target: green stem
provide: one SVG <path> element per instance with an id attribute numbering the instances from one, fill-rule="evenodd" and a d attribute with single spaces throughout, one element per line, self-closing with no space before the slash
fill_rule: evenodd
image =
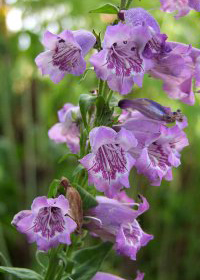
<path id="1" fill-rule="evenodd" d="M 98 95 L 101 95 L 102 94 L 102 90 L 104 85 L 104 81 L 100 79 L 99 81 L 98 90 Z"/>
<path id="2" fill-rule="evenodd" d="M 131 4 L 133 0 L 128 0 L 127 4 L 126 5 L 125 9 L 128 9 Z"/>
<path id="3" fill-rule="evenodd" d="M 88 131 L 86 130 L 84 130 L 83 126 L 81 129 L 80 144 L 80 158 L 82 158 L 85 154 L 86 143 L 87 141 Z"/>
<path id="4" fill-rule="evenodd" d="M 107 103 L 109 103 L 110 99 L 111 99 L 113 94 L 113 90 L 110 90 L 108 94 Z"/>
<path id="5" fill-rule="evenodd" d="M 59 266 L 57 274 L 55 279 L 58 280 L 60 280 L 62 278 L 63 274 L 64 264 L 62 263 L 64 262 L 58 264 L 58 268 Z"/>
<path id="6" fill-rule="evenodd" d="M 59 261 L 58 254 L 63 247 L 63 246 L 59 245 L 61 246 L 56 247 L 58 248 L 51 249 L 49 260 L 49 262 L 45 277 L 44 276 L 44 280 L 50 280 L 54 279 L 54 277 L 57 272 L 58 265 Z"/>
<path id="7" fill-rule="evenodd" d="M 126 7 L 126 0 L 121 0 L 120 9 L 120 10 L 124 10 Z"/>
<path id="8" fill-rule="evenodd" d="M 105 97 L 107 89 L 107 83 L 106 80 L 103 84 L 102 92 L 102 96 Z"/>

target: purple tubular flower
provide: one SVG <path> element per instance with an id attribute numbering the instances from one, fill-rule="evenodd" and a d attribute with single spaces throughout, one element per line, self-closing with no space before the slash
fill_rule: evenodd
<path id="1" fill-rule="evenodd" d="M 154 68 L 150 69 L 149 74 L 154 77 L 163 80 L 164 83 L 163 88 L 171 98 L 178 99 L 185 103 L 189 105 L 193 105 L 195 100 L 194 99 L 194 94 L 192 90 L 192 80 L 195 76 L 196 61 L 194 61 L 192 56 L 193 52 L 192 47 L 190 46 L 177 43 L 166 43 L 172 50 L 168 54 L 159 56 L 154 59 Z"/>
<path id="2" fill-rule="evenodd" d="M 152 185 L 159 186 L 162 179 L 172 180 L 172 167 L 178 167 L 180 164 L 180 152 L 184 147 L 188 145 L 188 140 L 185 133 L 181 129 L 185 126 L 176 125 L 172 127 L 168 127 L 158 121 L 151 120 L 137 114 L 136 113 L 136 117 L 130 119 L 120 126 L 133 132 L 138 142 L 137 147 L 130 149 L 129 153 L 136 159 L 135 166 L 139 174 L 144 174 L 150 181 Z"/>
<path id="3" fill-rule="evenodd" d="M 163 88 L 171 98 L 178 99 L 187 104 L 192 105 L 194 104 L 194 94 L 192 90 L 192 79 L 196 78 L 196 85 L 200 86 L 200 69 L 199 64 L 200 58 L 197 58 L 197 54 L 200 57 L 200 51 L 184 44 L 175 43 L 166 43 L 167 35 L 163 34 L 160 34 L 160 30 L 158 25 L 154 18 L 148 14 L 145 10 L 139 8 L 139 13 L 137 16 L 137 9 L 131 9 L 125 12 L 125 21 L 133 26 L 141 26 L 141 24 L 145 24 L 148 28 L 151 34 L 150 38 L 146 44 L 142 53 L 142 57 L 145 58 L 146 65 L 148 65 L 148 73 L 155 78 L 161 79 L 164 83 Z M 172 4 L 174 8 L 178 2 L 181 8 L 189 1 L 184 0 L 174 1 L 168 1 L 164 0 L 162 4 L 169 8 Z"/>
<path id="4" fill-rule="evenodd" d="M 107 240 L 115 243 L 115 248 L 118 253 L 125 255 L 129 257 L 133 260 L 136 260 L 136 255 L 140 248 L 146 245 L 154 236 L 145 233 L 141 228 L 139 224 L 136 219 L 139 215 L 148 210 L 149 206 L 148 202 L 144 197 L 140 197 L 142 201 L 138 206 L 138 210 L 134 210 L 127 206 L 115 200 L 100 196 L 96 198 L 99 204 L 94 208 L 90 209 L 86 215 L 90 218 L 90 222 L 86 224 L 86 227 L 93 233 L 100 237 L 104 240 Z"/>
<path id="5" fill-rule="evenodd" d="M 137 26 L 141 26 L 143 25 L 147 26 L 151 35 L 151 36 L 144 49 L 142 54 L 144 58 L 150 59 L 154 56 L 159 53 L 163 53 L 171 51 L 170 50 L 168 46 L 167 48 L 165 42 L 167 38 L 167 34 L 160 34 L 160 29 L 159 25 L 155 19 L 145 10 L 141 8 L 134 8 L 126 11 L 124 16 L 125 18 L 126 23 L 132 25 L 133 27 Z"/>
<path id="6" fill-rule="evenodd" d="M 48 135 L 50 139 L 51 139 L 57 143 L 66 143 L 72 153 L 78 153 L 80 148 L 79 141 L 80 132 L 78 123 L 80 116 L 80 110 L 79 106 L 75 106 L 69 103 L 66 103 L 63 107 L 63 108 L 58 111 L 58 116 L 59 122 L 52 126 L 48 132 Z M 74 120 L 74 116 L 75 116 L 77 120 Z"/>
<path id="7" fill-rule="evenodd" d="M 31 206 L 31 210 L 27 210 L 21 211 L 15 215 L 11 223 L 16 227 L 19 232 L 26 234 L 30 243 L 36 242 L 39 250 L 47 251 L 51 248 L 56 246 L 60 243 L 69 244 L 71 243 L 70 239 L 70 235 L 76 228 L 76 224 L 70 217 L 66 216 L 69 212 L 69 206 L 68 201 L 62 194 L 58 198 L 52 199 L 48 199 L 44 196 L 35 198 Z"/>
<path id="8" fill-rule="evenodd" d="M 103 50 L 93 55 L 90 59 L 91 64 L 94 66 L 94 69 L 98 77 L 103 80 L 107 80 L 109 86 L 112 90 L 117 91 L 122 94 L 126 94 L 130 92 L 134 82 L 141 87 L 144 73 L 149 67 L 146 62 L 144 58 L 142 57 L 142 53 L 146 44 L 151 37 L 148 27 L 142 25 L 133 27 L 133 26 L 120 23 L 113 26 L 108 26 L 106 30 L 104 39 Z"/>
<path id="9" fill-rule="evenodd" d="M 162 121 L 169 123 L 173 122 L 177 120 L 181 122 L 183 121 L 183 115 L 182 115 L 180 110 L 177 110 L 177 112 L 171 112 L 171 110 L 169 107 L 165 107 L 158 103 L 152 100 L 145 98 L 139 98 L 137 99 L 132 100 L 124 99 L 119 101 L 118 105 L 121 109 L 125 109 L 129 108 L 137 110 L 145 116 L 151 119 Z"/>
<path id="10" fill-rule="evenodd" d="M 185 44 L 174 42 L 169 42 L 168 44 L 173 51 L 178 51 L 182 53 L 186 53 L 188 49 L 188 54 L 190 58 L 188 65 L 188 66 L 190 69 L 191 76 L 196 80 L 196 86 L 199 87 L 200 83 L 200 49 L 195 48 Z M 190 87 L 192 88 L 191 84 Z"/>
<path id="11" fill-rule="evenodd" d="M 91 130 L 89 137 L 92 152 L 80 160 L 81 164 L 88 170 L 88 175 L 89 183 L 94 184 L 97 189 L 104 192 L 108 197 L 112 197 L 119 192 L 122 187 L 129 187 L 129 182 L 128 178 L 130 170 L 136 161 L 131 156 L 127 151 L 129 150 L 137 145 L 137 141 L 134 136 L 132 132 L 123 129 L 118 133 L 111 128 L 103 126 L 97 127 Z"/>
<path id="12" fill-rule="evenodd" d="M 68 73 L 79 76 L 85 71 L 86 67 L 86 63 L 83 58 L 86 54 L 93 46 L 96 40 L 94 35 L 87 31 L 83 30 L 79 30 L 75 31 L 66 30 L 58 35 L 53 34 L 47 30 L 45 33 L 42 42 L 44 46 L 49 50 L 43 52 L 36 57 L 35 61 L 38 67 L 41 71 L 42 75 L 49 74 L 51 79 L 55 83 L 57 83 L 64 78 L 65 74 L 69 74 Z"/>
<path id="13" fill-rule="evenodd" d="M 171 13 L 176 11 L 178 12 L 175 16 L 176 19 L 180 19 L 179 18 L 184 16 L 188 14 L 191 9 L 193 9 L 197 11 L 200 11 L 200 1 L 198 0 L 160 0 L 161 4 L 161 8 L 164 12 Z"/>

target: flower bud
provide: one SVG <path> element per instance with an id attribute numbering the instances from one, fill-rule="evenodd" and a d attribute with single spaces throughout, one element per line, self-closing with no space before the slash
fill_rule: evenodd
<path id="1" fill-rule="evenodd" d="M 125 20 L 125 15 L 124 17 L 125 10 L 120 10 L 118 13 L 118 18 L 123 21 Z"/>
<path id="2" fill-rule="evenodd" d="M 66 198 L 68 199 L 70 208 L 70 217 L 76 222 L 77 226 L 77 231 L 80 232 L 82 226 L 83 220 L 83 213 L 82 200 L 78 191 L 72 186 L 67 178 L 63 177 L 61 180 L 60 184 L 65 188 L 66 192 Z"/>
<path id="3" fill-rule="evenodd" d="M 145 116 L 151 119 L 157 120 L 159 121 L 163 121 L 167 123 L 171 123 L 177 121 L 182 122 L 183 120 L 183 116 L 179 108 L 176 112 L 172 112 L 170 108 L 168 107 L 163 106 L 156 102 L 152 100 L 145 98 L 139 98 L 137 99 L 132 100 L 124 99 L 119 101 L 118 105 L 121 109 L 125 109 L 130 108 L 136 110 L 137 110 Z"/>

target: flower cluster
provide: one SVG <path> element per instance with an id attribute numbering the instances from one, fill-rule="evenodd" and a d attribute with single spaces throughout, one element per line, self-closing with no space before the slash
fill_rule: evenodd
<path id="1" fill-rule="evenodd" d="M 76 170 L 78 175 L 80 167 L 82 173 L 77 176 L 78 186 L 84 188 L 86 183 L 95 186 L 89 195 L 85 190 L 75 190 L 67 180 L 61 182 L 66 192 L 66 198 L 57 190 L 57 198 L 38 197 L 33 202 L 31 209 L 22 211 L 15 215 L 12 224 L 22 233 L 27 235 L 29 242 L 36 242 L 39 250 L 47 251 L 61 243 L 70 245 L 70 234 L 74 232 L 80 233 L 82 226 L 90 232 L 92 236 L 99 237 L 104 241 L 112 242 L 116 251 L 134 260 L 140 248 L 146 246 L 149 241 L 153 239 L 153 235 L 145 233 L 137 220 L 140 215 L 149 209 L 149 205 L 145 197 L 139 196 L 141 202 L 137 203 L 122 189 L 130 187 L 129 176 L 133 167 L 138 173 L 146 176 L 151 185 L 159 186 L 163 180 L 172 180 L 172 168 L 177 167 L 181 164 L 181 151 L 189 144 L 184 129 L 187 125 L 187 119 L 179 109 L 174 112 L 169 108 L 147 98 L 139 98 L 132 100 L 124 99 L 119 101 L 118 106 L 123 111 L 118 115 L 111 106 L 110 98 L 114 90 L 123 95 L 128 94 L 135 84 L 142 88 L 144 74 L 148 74 L 155 78 L 163 80 L 163 89 L 171 98 L 178 99 L 192 106 L 195 101 L 193 90 L 194 80 L 196 86 L 200 86 L 200 50 L 177 42 L 167 42 L 167 35 L 161 33 L 159 24 L 148 12 L 141 8 L 135 8 L 120 11 L 119 20 L 114 24 L 107 27 L 102 45 L 89 59 L 99 80 L 99 90 L 95 90 L 95 96 L 88 95 L 87 103 L 79 102 L 80 107 L 67 103 L 58 112 L 58 122 L 49 129 L 48 137 L 57 143 L 66 143 L 71 152 L 77 155 L 78 161 Z M 66 74 L 81 75 L 86 69 L 85 55 L 91 50 L 99 38 L 94 36 L 91 32 L 84 30 L 73 31 L 66 30 L 58 35 L 45 31 L 42 43 L 48 50 L 38 55 L 35 61 L 43 75 L 48 74 L 54 83 L 58 83 Z M 191 8 L 200 11 L 200 0 L 161 0 L 163 11 L 170 12 L 178 11 L 176 18 L 186 15 Z M 91 280 L 123 280 L 122 278 L 102 272 L 97 272 Z M 86 195 L 91 198 L 91 194 L 96 197 L 96 207 L 81 207 Z M 104 121 L 96 120 L 101 106 L 103 107 L 101 115 L 105 112 Z M 145 274 L 138 271 L 136 280 L 142 280 Z M 110 89 L 110 94 L 106 97 L 106 83 Z M 98 191 L 103 192 L 106 196 L 98 196 Z M 85 196 L 82 203 L 80 193 Z M 92 111 L 88 113 L 88 109 L 91 104 Z M 106 119 L 108 111 L 109 119 Z"/>

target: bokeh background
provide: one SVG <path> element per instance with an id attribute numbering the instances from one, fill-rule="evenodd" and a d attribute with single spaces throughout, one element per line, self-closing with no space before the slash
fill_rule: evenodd
<path id="1" fill-rule="evenodd" d="M 69 75 L 57 85 L 53 84 L 48 77 L 41 76 L 34 62 L 35 57 L 44 49 L 40 42 L 43 32 L 47 29 L 57 34 L 64 29 L 78 29 L 82 28 L 90 30 L 103 31 L 112 19 L 107 15 L 89 14 L 88 12 L 106 2 L 99 0 L 17 0 L 0 0 L 0 7 L 0 250 L 7 257 L 8 265 L 39 269 L 35 260 L 35 245 L 28 245 L 25 237 L 20 234 L 10 224 L 14 214 L 23 209 L 29 209 L 33 198 L 38 195 L 45 195 L 49 185 L 54 178 L 70 175 L 77 163 L 73 158 L 69 158 L 62 163 L 58 163 L 61 156 L 68 152 L 65 144 L 57 145 L 48 139 L 47 131 L 57 120 L 57 112 L 67 101 L 77 104 L 80 93 L 86 93 L 96 87 L 97 81 L 93 72 L 89 71 L 84 81 L 80 81 L 80 77 Z M 174 180 L 170 182 L 163 182 L 160 187 L 150 186 L 146 180 L 134 172 L 131 176 L 132 187 L 129 191 L 130 196 L 134 197 L 139 193 L 145 194 L 151 205 L 151 209 L 140 218 L 140 222 L 145 230 L 155 236 L 154 240 L 139 251 L 137 262 L 131 262 L 127 257 L 117 256 L 113 251 L 103 265 L 102 270 L 116 274 L 127 279 L 134 279 L 137 268 L 146 273 L 146 280 L 200 280 L 200 112 L 199 108 L 200 98 L 196 94 L 196 102 L 194 106 L 189 106 L 168 98 L 162 89 L 162 82 L 145 76 L 143 89 L 135 88 L 129 97 L 144 97 L 151 98 L 162 104 L 176 109 L 180 108 L 188 117 L 189 125 L 186 131 L 191 145 L 185 148 L 182 154 L 182 164 L 177 170 L 173 170 Z M 200 47 L 200 14 L 193 12 L 177 21 L 172 15 L 163 13 L 159 9 L 160 5 L 158 0 L 150 1 L 141 1 L 133 0 L 134 7 L 140 6 L 150 11 L 160 24 L 162 32 L 167 34 L 170 41 L 177 41 Z M 90 244 L 97 242 L 88 238 Z M 120 4 L 113 0 L 109 3 Z M 7 278 L 0 274 L 0 279 Z"/>

